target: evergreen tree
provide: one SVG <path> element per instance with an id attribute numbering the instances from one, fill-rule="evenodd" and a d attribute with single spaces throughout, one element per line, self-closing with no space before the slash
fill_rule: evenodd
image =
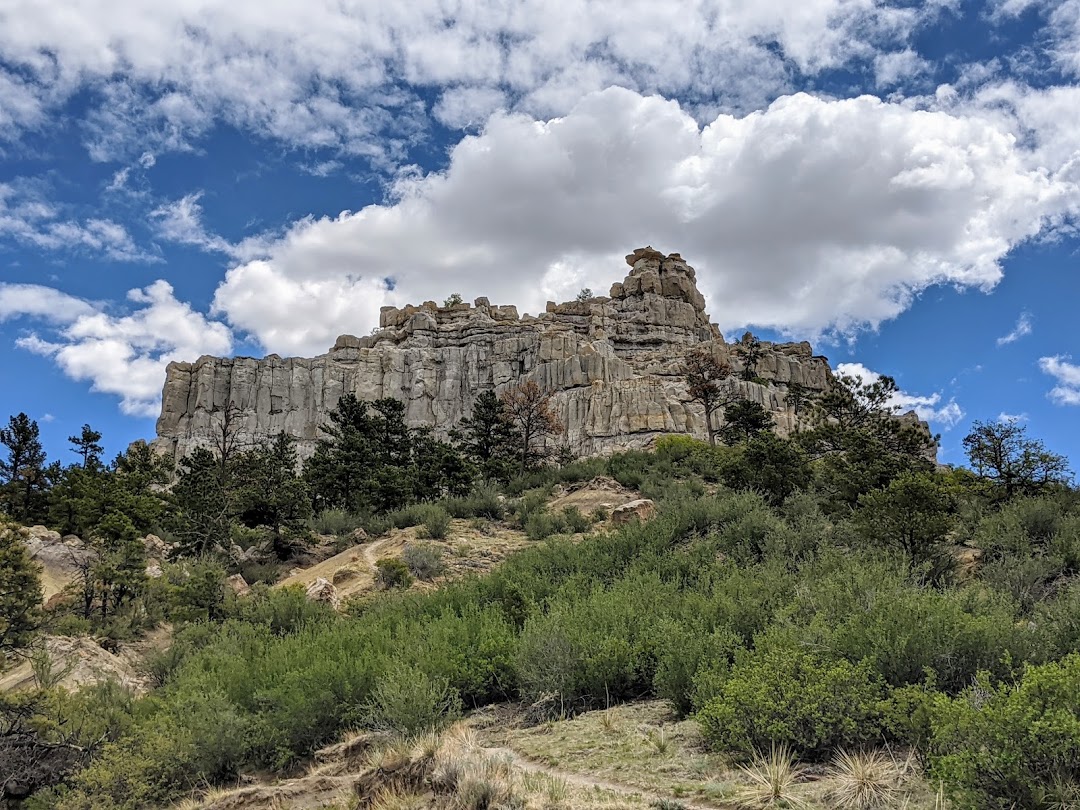
<path id="1" fill-rule="evenodd" d="M 1027 437 L 1026 428 L 1016 421 L 982 422 L 976 421 L 963 442 L 970 463 L 977 474 L 1000 491 L 1006 501 L 1018 495 L 1036 495 L 1054 485 L 1067 484 L 1071 476 L 1066 457 L 1047 451 L 1041 441 Z"/>
<path id="2" fill-rule="evenodd" d="M 92 429 L 88 424 L 83 424 L 80 436 L 69 436 L 69 441 L 73 446 L 73 452 L 80 456 L 83 469 L 94 469 L 101 466 L 101 456 L 103 452 L 103 448 L 100 443 L 102 437 L 101 433 Z"/>
<path id="3" fill-rule="evenodd" d="M 90 569 L 92 597 L 96 597 L 98 615 L 103 620 L 116 613 L 125 605 L 142 593 L 146 582 L 146 553 L 140 534 L 129 518 L 123 514 L 112 512 L 105 516 L 96 526 L 90 544 L 98 554 Z M 87 586 L 84 582 L 84 604 L 90 604 L 86 598 Z"/>
<path id="4" fill-rule="evenodd" d="M 863 494 L 859 497 L 856 523 L 864 537 L 873 542 L 898 548 L 903 551 L 914 565 L 933 561 L 950 527 L 950 517 L 953 507 L 952 500 L 947 490 L 933 475 L 925 473 L 915 474 L 907 473 L 890 482 L 886 488 Z"/>
<path id="5" fill-rule="evenodd" d="M 754 336 L 750 332 L 746 332 L 738 343 L 734 345 L 734 350 L 741 360 L 743 367 L 740 376 L 745 381 L 753 381 L 757 376 L 757 368 L 764 351 L 760 340 Z"/>
<path id="6" fill-rule="evenodd" d="M 457 448 L 452 445 L 436 440 L 427 428 L 414 431 L 413 485 L 417 500 L 467 495 L 472 488 L 477 471 L 475 465 Z"/>
<path id="7" fill-rule="evenodd" d="M 747 400 L 740 400 L 727 406 L 724 410 L 725 423 L 719 432 L 720 437 L 726 444 L 731 445 L 748 441 L 762 433 L 771 430 L 774 424 L 773 418 L 765 408 L 758 403 Z"/>
<path id="8" fill-rule="evenodd" d="M 0 668 L 10 655 L 26 647 L 30 642 L 40 623 L 40 609 L 42 593 L 37 567 L 15 527 L 0 524 Z"/>
<path id="9" fill-rule="evenodd" d="M 514 459 L 522 442 L 518 429 L 512 424 L 503 401 L 491 390 L 480 393 L 474 403 L 471 416 L 462 419 L 455 432 L 455 439 L 459 447 L 478 467 L 481 475 L 488 480 L 506 481 L 513 475 Z"/>
<path id="10" fill-rule="evenodd" d="M 812 478 L 809 463 L 805 454 L 796 442 L 778 436 L 768 430 L 755 435 L 739 448 L 740 452 L 733 461 L 725 466 L 721 476 L 725 484 L 733 489 L 749 489 L 760 492 L 774 505 L 781 504 L 789 495 L 807 486 Z"/>
<path id="11" fill-rule="evenodd" d="M 793 381 L 787 384 L 787 392 L 784 399 L 785 403 L 793 409 L 795 415 L 798 416 L 800 412 L 811 399 L 810 391 L 800 383 Z"/>
<path id="12" fill-rule="evenodd" d="M 45 471 L 46 455 L 40 441 L 38 424 L 22 412 L 9 418 L 9 426 L 0 429 L 0 441 L 7 449 L 7 459 L 0 458 L 0 485 L 3 491 L 5 508 L 17 520 L 28 522 L 37 514 L 41 492 L 46 482 Z"/>
<path id="13" fill-rule="evenodd" d="M 232 468 L 221 468 L 218 458 L 209 449 L 200 447 L 179 462 L 179 475 L 171 493 L 171 498 L 176 510 L 173 516 L 173 530 L 180 540 L 179 553 L 200 556 L 212 551 L 229 549 L 235 511 L 232 499 Z"/>
<path id="14" fill-rule="evenodd" d="M 920 424 L 898 417 L 893 402 L 898 389 L 892 377 L 882 376 L 869 384 L 849 375 L 836 375 L 829 390 L 814 402 L 815 428 L 799 435 L 799 439 L 811 457 L 819 461 L 818 480 L 826 507 L 833 510 L 854 508 L 862 494 L 887 487 L 891 481 L 905 473 L 931 470 L 937 439 Z"/>
<path id="15" fill-rule="evenodd" d="M 279 559 L 286 560 L 310 541 L 310 532 L 306 523 L 311 514 L 311 499 L 307 484 L 298 473 L 299 464 L 293 436 L 280 432 L 272 440 L 242 454 L 237 461 L 239 483 L 238 488 L 239 520 L 250 528 L 265 527 L 269 532 L 272 549 Z"/>
<path id="16" fill-rule="evenodd" d="M 369 403 L 359 400 L 352 394 L 345 394 L 329 416 L 330 420 L 317 444 L 315 453 L 305 466 L 304 475 L 313 495 L 315 509 L 338 508 L 358 513 L 394 510 L 409 504 L 469 489 L 463 482 L 472 478 L 472 470 L 454 447 L 435 440 L 428 431 L 410 429 L 406 424 L 404 404 L 395 399 L 382 399 Z"/>

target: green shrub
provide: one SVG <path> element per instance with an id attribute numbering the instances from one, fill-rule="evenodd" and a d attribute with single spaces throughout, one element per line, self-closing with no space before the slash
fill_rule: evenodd
<path id="1" fill-rule="evenodd" d="M 272 589 L 262 586 L 252 587 L 250 598 L 236 601 L 234 609 L 236 618 L 248 624 L 266 628 L 275 636 L 284 636 L 298 631 L 314 623 L 331 620 L 334 615 L 332 608 L 324 604 L 307 600 L 303 587 L 295 586 L 277 589 Z"/>
<path id="2" fill-rule="evenodd" d="M 547 502 L 550 496 L 550 488 L 531 489 L 524 493 L 520 499 L 516 502 L 515 507 L 518 519 L 521 525 L 525 526 L 532 515 L 545 511 Z"/>
<path id="3" fill-rule="evenodd" d="M 1080 690 L 1080 655 L 1071 655 L 1059 662 L 1029 668 L 1018 684 L 993 684 L 985 674 L 956 699 L 937 701 L 930 750 L 933 776 L 942 779 L 949 788 L 956 806 L 964 808 L 1022 808 L 1073 807 L 1080 798 L 1080 705 L 1076 697 Z"/>
<path id="4" fill-rule="evenodd" d="M 365 521 L 362 517 L 341 509 L 326 509 L 311 519 L 311 529 L 321 535 L 331 535 L 338 536 L 345 535 L 362 526 Z"/>
<path id="5" fill-rule="evenodd" d="M 407 589 L 412 584 L 413 578 L 406 563 L 400 559 L 392 558 L 384 558 L 376 561 L 376 582 L 385 589 Z"/>
<path id="6" fill-rule="evenodd" d="M 562 513 L 562 517 L 568 530 L 574 533 L 582 533 L 588 531 L 591 527 L 592 521 L 587 517 L 575 506 L 569 506 L 564 509 Z"/>
<path id="7" fill-rule="evenodd" d="M 399 665 L 382 674 L 362 715 L 369 726 L 380 729 L 389 730 L 410 736 L 438 728 L 460 716 L 461 704 L 460 697 L 445 678 L 433 678 L 417 668 L 409 665 Z"/>
<path id="8" fill-rule="evenodd" d="M 402 559 L 412 574 L 419 579 L 429 581 L 443 574 L 446 568 L 443 558 L 443 553 L 441 549 L 431 543 L 410 543 L 405 546 L 402 555 Z"/>
<path id="9" fill-rule="evenodd" d="M 845 660 L 829 660 L 788 638 L 778 635 L 761 641 L 755 651 L 738 651 L 730 674 L 719 694 L 698 713 L 697 718 L 709 743 L 719 751 L 749 754 L 776 744 L 788 745 L 800 756 L 821 758 L 837 748 L 857 747 L 880 735 L 879 704 L 883 695 L 881 686 L 867 664 L 854 665 Z"/>
<path id="10" fill-rule="evenodd" d="M 528 537 L 533 540 L 543 540 L 553 535 L 566 532 L 568 528 L 568 524 L 564 515 L 538 511 L 530 514 L 525 524 L 525 531 Z"/>
<path id="11" fill-rule="evenodd" d="M 423 518 L 423 532 L 426 537 L 433 539 L 445 539 L 448 533 L 451 522 L 451 516 L 446 510 L 438 506 L 434 506 L 425 510 Z"/>
<path id="12" fill-rule="evenodd" d="M 432 504 L 413 504 L 400 509 L 385 513 L 385 518 L 394 528 L 403 529 L 421 525 L 432 509 Z"/>
<path id="13" fill-rule="evenodd" d="M 446 510 L 455 518 L 464 518 L 481 517 L 493 520 L 501 520 L 504 516 L 507 509 L 496 488 L 487 485 L 482 485 L 466 496 L 444 500 Z"/>

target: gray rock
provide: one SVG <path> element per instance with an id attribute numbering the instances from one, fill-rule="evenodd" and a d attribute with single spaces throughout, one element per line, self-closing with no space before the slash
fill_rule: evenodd
<path id="1" fill-rule="evenodd" d="M 677 253 L 666 256 L 650 247 L 637 250 L 626 258 L 632 269 L 623 282 L 612 286 L 610 297 L 551 304 L 538 317 L 520 316 L 514 307 L 493 305 L 485 299 L 443 308 L 434 303 L 381 309 L 380 330 L 367 337 L 341 336 L 328 353 L 314 358 L 205 358 L 169 364 L 154 447 L 160 452 L 185 455 L 199 446 L 209 446 L 227 408 L 238 414 L 240 443 L 255 442 L 283 431 L 297 438 L 300 456 L 310 456 L 329 413 L 347 391 L 366 401 L 389 396 L 404 401 L 409 424 L 432 427 L 440 438 L 469 413 L 477 395 L 486 390 L 502 391 L 530 379 L 553 393 L 552 404 L 566 431 L 559 441 L 580 457 L 650 446 L 659 435 L 678 433 L 706 437 L 703 408 L 688 396 L 680 361 L 689 348 L 706 344 L 738 370 L 739 360 L 707 315 L 694 270 Z M 765 344 L 756 382 L 738 382 L 745 396 L 771 410 L 781 434 L 795 429 L 797 417 L 784 401 L 787 383 L 798 382 L 813 393 L 827 389 L 832 375 L 824 357 L 814 357 L 808 344 Z"/>

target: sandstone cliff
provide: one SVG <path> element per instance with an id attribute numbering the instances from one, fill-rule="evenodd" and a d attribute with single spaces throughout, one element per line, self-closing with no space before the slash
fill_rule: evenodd
<path id="1" fill-rule="evenodd" d="M 632 269 L 623 282 L 612 285 L 609 296 L 558 304 L 551 302 L 540 316 L 519 316 L 514 306 L 494 306 L 486 299 L 444 307 L 430 301 L 418 306 L 383 308 L 380 329 L 368 337 L 341 336 L 327 354 L 314 358 L 201 358 L 193 363 L 173 363 L 168 366 L 155 448 L 181 455 L 209 442 L 226 408 L 233 407 L 241 425 L 239 439 L 255 440 L 284 431 L 298 437 L 301 455 L 310 453 L 328 414 L 343 393 L 352 392 L 362 399 L 393 397 L 405 401 L 410 424 L 431 426 L 442 436 L 468 413 L 477 395 L 488 388 L 500 392 L 530 378 L 553 393 L 553 403 L 567 431 L 563 439 L 576 454 L 589 455 L 647 446 L 656 436 L 671 432 L 706 437 L 703 408 L 688 397 L 680 360 L 690 347 L 705 345 L 740 370 L 739 356 L 709 321 L 693 270 L 680 256 L 642 248 L 626 257 Z M 756 372 L 761 382 L 738 382 L 744 396 L 771 410 L 781 433 L 793 430 L 797 416 L 784 402 L 788 383 L 795 382 L 814 392 L 826 389 L 831 378 L 827 360 L 813 355 L 809 343 L 766 344 Z"/>

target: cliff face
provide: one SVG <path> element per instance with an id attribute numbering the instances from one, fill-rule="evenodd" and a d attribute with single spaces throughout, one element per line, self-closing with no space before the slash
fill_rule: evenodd
<path id="1" fill-rule="evenodd" d="M 530 379 L 553 393 L 552 403 L 566 430 L 564 439 L 576 454 L 589 455 L 647 446 L 656 436 L 674 432 L 706 437 L 703 408 L 688 397 L 680 363 L 688 348 L 705 345 L 740 370 L 740 359 L 706 315 L 693 270 L 680 256 L 643 248 L 626 257 L 632 269 L 624 281 L 613 285 L 609 296 L 549 305 L 539 317 L 519 316 L 514 306 L 493 306 L 484 298 L 443 308 L 434 303 L 382 310 L 380 331 L 366 337 L 340 336 L 330 352 L 315 358 L 201 358 L 193 363 L 169 364 L 154 448 L 183 456 L 199 445 L 208 445 L 225 410 L 232 406 L 240 423 L 239 440 L 257 440 L 283 431 L 298 437 L 301 456 L 309 455 L 329 412 L 346 391 L 368 400 L 391 396 L 405 402 L 410 424 L 431 426 L 442 436 L 469 412 L 477 395 L 488 388 L 497 392 Z M 787 384 L 794 381 L 815 392 L 828 387 L 831 373 L 825 358 L 812 356 L 810 344 L 766 344 L 756 374 L 767 383 L 739 382 L 744 396 L 771 410 L 781 433 L 792 430 L 797 416 L 784 402 Z"/>

